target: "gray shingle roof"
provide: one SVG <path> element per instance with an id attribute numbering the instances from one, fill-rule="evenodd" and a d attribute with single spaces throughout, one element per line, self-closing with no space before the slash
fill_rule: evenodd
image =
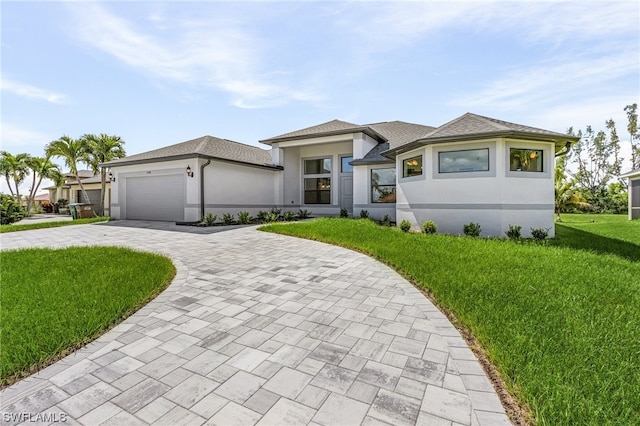
<path id="1" fill-rule="evenodd" d="M 404 145 L 392 147 L 384 155 L 393 155 L 423 145 L 486 137 L 500 137 L 508 136 L 533 138 L 544 140 L 554 141 L 557 147 L 563 147 L 567 141 L 576 142 L 579 138 L 565 134 L 491 118 L 471 113 L 467 113 L 423 135 L 415 140 Z"/>
<path id="2" fill-rule="evenodd" d="M 381 154 L 389 150 L 389 142 L 384 142 L 378 144 L 371 150 L 361 159 L 356 159 L 351 162 L 352 165 L 364 165 L 369 164 L 388 163 L 392 163 L 395 161 Z"/>
<path id="3" fill-rule="evenodd" d="M 338 135 L 358 132 L 362 132 L 380 141 L 384 141 L 384 137 L 382 136 L 370 127 L 347 122 L 339 120 L 333 120 L 328 122 L 298 130 L 270 138 L 259 141 L 270 145 L 275 142 L 304 139 L 312 137 L 316 137 Z"/>
<path id="4" fill-rule="evenodd" d="M 111 161 L 104 164 L 109 167 L 134 163 L 154 162 L 156 160 L 162 160 L 195 157 L 199 156 L 209 158 L 220 159 L 235 162 L 275 168 L 272 162 L 271 155 L 269 151 L 256 147 L 224 139 L 208 136 L 204 136 L 199 138 L 142 153 Z"/>
<path id="5" fill-rule="evenodd" d="M 371 128 L 372 128 L 386 138 L 389 143 L 390 149 L 400 146 L 413 141 L 436 129 L 435 127 L 400 121 L 392 121 L 388 122 L 384 122 L 366 125 Z"/>

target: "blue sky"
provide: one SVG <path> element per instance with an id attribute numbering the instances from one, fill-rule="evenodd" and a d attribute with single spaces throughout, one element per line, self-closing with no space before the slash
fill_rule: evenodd
<path id="1" fill-rule="evenodd" d="M 207 135 L 258 145 L 259 140 L 337 118 L 360 124 L 399 120 L 437 126 L 468 112 L 561 132 L 570 127 L 604 129 L 604 120 L 613 118 L 623 139 L 627 140 L 625 106 L 640 100 L 640 6 L 636 1 L 436 2 L 321 2 L 315 1 L 281 2 L 254 1 L 248 2 L 53 2 L 3 1 L 1 7 L 1 144 L 3 150 L 42 155 L 45 144 L 65 134 L 76 137 L 86 133 L 106 133 L 122 136 L 129 155 Z"/>

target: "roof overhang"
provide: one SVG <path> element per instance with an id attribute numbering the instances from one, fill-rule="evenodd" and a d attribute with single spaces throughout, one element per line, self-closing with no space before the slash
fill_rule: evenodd
<path id="1" fill-rule="evenodd" d="M 629 172 L 623 174 L 618 177 L 622 178 L 631 178 L 640 177 L 640 169 L 636 169 Z"/>
<path id="2" fill-rule="evenodd" d="M 315 139 L 325 137 L 345 135 L 352 135 L 358 133 L 363 133 L 380 142 L 386 142 L 387 139 L 369 126 L 362 126 L 354 128 L 322 132 L 312 134 L 291 136 L 287 137 L 279 137 L 262 140 L 258 142 L 268 145 L 275 143 L 294 141 L 309 139 Z"/>
<path id="3" fill-rule="evenodd" d="M 554 143 L 556 150 L 565 148 L 567 142 L 574 143 L 581 138 L 568 135 L 553 135 L 541 133 L 535 133 L 511 131 L 502 131 L 499 132 L 468 134 L 456 136 L 422 138 L 401 146 L 386 151 L 381 154 L 391 158 L 396 155 L 413 150 L 422 146 L 445 143 L 464 142 L 489 139 L 504 138 L 527 140 L 539 142 L 550 142 Z"/>
<path id="4" fill-rule="evenodd" d="M 224 162 L 259 168 L 274 170 L 283 170 L 282 166 L 270 164 L 260 164 L 247 162 L 200 154 L 185 154 L 181 155 L 133 160 L 126 161 L 116 160 L 109 162 L 100 164 L 100 167 L 105 167 L 114 168 L 124 166 L 157 163 L 168 161 L 196 158 L 209 159 Z"/>

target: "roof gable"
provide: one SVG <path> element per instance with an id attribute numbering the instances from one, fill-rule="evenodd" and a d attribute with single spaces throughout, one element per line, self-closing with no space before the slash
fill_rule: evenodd
<path id="1" fill-rule="evenodd" d="M 392 149 L 416 140 L 427 133 L 435 130 L 435 127 L 400 121 L 392 121 L 388 122 L 383 122 L 366 125 L 375 130 L 387 139 L 389 143 L 389 148 Z"/>
<path id="2" fill-rule="evenodd" d="M 303 139 L 309 137 L 315 137 L 334 134 L 338 134 L 355 132 L 363 130 L 363 126 L 335 119 L 327 122 L 301 129 L 259 141 L 262 143 L 269 144 L 274 142 L 288 140 Z"/>

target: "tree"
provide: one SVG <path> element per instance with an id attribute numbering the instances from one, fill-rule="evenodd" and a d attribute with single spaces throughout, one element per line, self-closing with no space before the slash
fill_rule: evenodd
<path id="1" fill-rule="evenodd" d="M 631 150 L 631 170 L 640 169 L 640 142 L 636 144 L 634 141 L 640 141 L 640 136 L 638 133 L 638 124 L 637 103 L 632 103 L 634 104 L 627 105 L 624 109 L 627 114 L 628 122 L 627 129 L 629 133 L 630 138 Z"/>
<path id="2" fill-rule="evenodd" d="M 574 146 L 573 155 L 577 164 L 577 171 L 571 174 L 576 181 L 576 185 L 583 190 L 589 202 L 599 210 L 603 210 L 602 194 L 606 193 L 608 184 L 620 174 L 622 161 L 620 157 L 620 146 L 614 120 L 609 120 L 605 122 L 610 135 L 603 131 L 596 132 L 588 125 L 584 134 L 580 130 L 577 135 L 582 139 Z"/>
<path id="3" fill-rule="evenodd" d="M 124 157 L 126 154 L 123 146 L 125 142 L 118 136 L 112 136 L 105 134 L 101 134 L 98 136 L 91 134 L 87 134 L 82 137 L 86 141 L 88 148 L 86 158 L 87 163 L 96 174 L 100 169 L 101 179 L 101 188 L 99 214 L 104 216 L 104 203 L 106 183 L 106 168 L 99 165 L 115 159 Z"/>
<path id="4" fill-rule="evenodd" d="M 23 182 L 28 171 L 27 160 L 30 156 L 25 153 L 15 155 L 15 156 L 7 151 L 2 151 L 0 154 L 0 170 L 4 175 L 10 190 L 12 197 L 14 195 L 19 204 L 21 201 L 19 189 L 19 185 Z M 13 180 L 15 187 L 15 193 L 13 190 L 10 183 L 10 179 Z"/>
<path id="5" fill-rule="evenodd" d="M 79 176 L 78 169 L 78 163 L 82 162 L 86 163 L 87 153 L 87 142 L 82 138 L 78 139 L 74 139 L 66 135 L 64 135 L 56 140 L 49 143 L 44 150 L 47 157 L 59 157 L 64 159 L 65 163 L 78 182 L 85 202 L 91 202 Z"/>
<path id="6" fill-rule="evenodd" d="M 554 171 L 555 185 L 555 210 L 558 221 L 562 221 L 561 217 L 561 213 L 571 209 L 590 209 L 591 205 L 585 200 L 580 191 L 576 186 L 576 179 L 567 179 L 566 170 L 567 156 L 560 156 L 556 161 L 556 166 Z"/>
<path id="7" fill-rule="evenodd" d="M 58 166 L 50 161 L 50 158 L 38 157 L 29 157 L 27 160 L 27 167 L 31 170 L 33 179 L 27 204 L 27 209 L 26 207 L 27 214 L 29 214 L 35 195 L 37 192 L 44 177 L 45 178 L 53 180 L 57 186 L 63 178 L 63 176 Z"/>

